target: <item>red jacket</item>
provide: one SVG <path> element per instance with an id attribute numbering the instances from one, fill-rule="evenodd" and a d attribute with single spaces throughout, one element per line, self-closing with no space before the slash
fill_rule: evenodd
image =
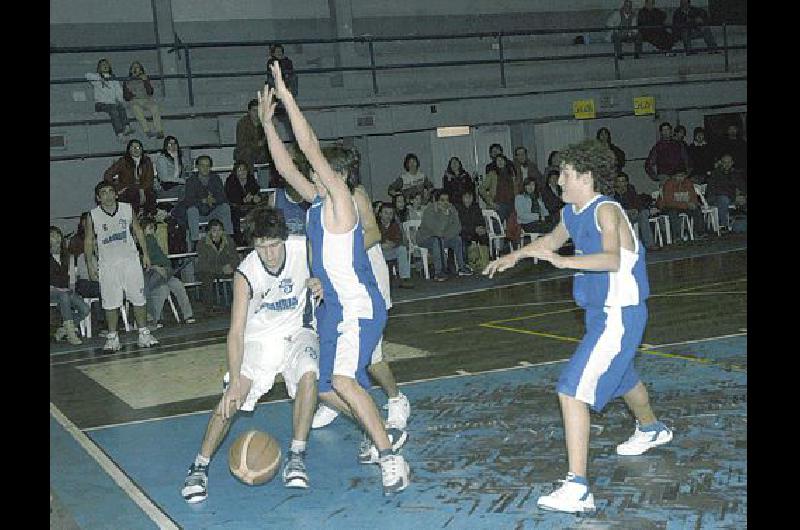
<path id="1" fill-rule="evenodd" d="M 699 199 L 695 191 L 693 181 L 688 177 L 679 182 L 673 178 L 670 178 L 664 182 L 661 196 L 657 202 L 658 209 L 678 209 L 685 210 L 689 208 L 689 204 L 699 205 Z"/>
<path id="2" fill-rule="evenodd" d="M 135 166 L 132 158 L 126 155 L 120 158 L 104 172 L 103 179 L 113 184 L 118 195 L 118 199 L 123 202 L 130 202 L 136 212 L 143 206 L 148 213 L 155 213 L 155 193 L 153 188 L 154 174 L 154 168 L 151 159 L 143 154 L 139 166 L 138 184 L 134 174 Z M 140 204 L 139 188 L 145 191 L 145 205 Z"/>

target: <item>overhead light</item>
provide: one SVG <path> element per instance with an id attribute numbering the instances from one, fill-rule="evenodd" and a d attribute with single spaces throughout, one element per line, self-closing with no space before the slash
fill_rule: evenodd
<path id="1" fill-rule="evenodd" d="M 447 127 L 437 127 L 437 137 L 442 138 L 446 137 L 463 136 L 470 134 L 470 126 L 451 126 Z"/>

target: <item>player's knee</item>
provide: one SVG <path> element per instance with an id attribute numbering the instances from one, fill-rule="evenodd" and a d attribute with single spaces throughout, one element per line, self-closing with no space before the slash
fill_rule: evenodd
<path id="1" fill-rule="evenodd" d="M 317 376 L 316 372 L 312 371 L 308 371 L 301 376 L 298 382 L 298 386 L 302 387 L 309 386 L 316 387 L 317 381 Z"/>
<path id="2" fill-rule="evenodd" d="M 353 390 L 355 385 L 357 385 L 355 379 L 349 377 L 337 375 L 334 375 L 332 379 L 332 385 L 334 390 L 338 393 L 347 393 Z"/>

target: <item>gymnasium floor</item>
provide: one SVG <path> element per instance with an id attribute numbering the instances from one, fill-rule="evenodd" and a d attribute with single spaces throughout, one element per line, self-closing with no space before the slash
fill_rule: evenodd
<path id="1" fill-rule="evenodd" d="M 227 451 L 236 434 L 254 428 L 273 433 L 285 449 L 291 434 L 291 407 L 281 383 L 253 413 L 239 416 L 211 465 L 208 501 L 189 507 L 178 494 L 188 465 L 196 453 L 211 409 L 220 397 L 227 321 L 223 316 L 191 327 L 169 326 L 156 332 L 163 344 L 143 352 L 135 346 L 135 332 L 125 338 L 131 344 L 117 354 L 102 354 L 100 339 L 78 347 L 51 347 L 51 528 L 388 528 L 746 528 L 747 370 L 747 238 L 732 235 L 719 241 L 675 248 L 647 256 L 651 286 L 650 317 L 637 367 L 649 389 L 655 413 L 675 430 L 674 441 L 639 457 L 617 457 L 613 448 L 631 434 L 634 423 L 620 399 L 593 416 L 588 475 L 599 511 L 579 516 L 538 510 L 535 501 L 566 473 L 563 430 L 554 386 L 560 370 L 583 332 L 582 314 L 572 301 L 570 273 L 528 261 L 494 280 L 476 277 L 436 284 L 415 279 L 416 290 L 398 290 L 385 335 L 385 348 L 402 390 L 411 400 L 410 439 L 402 451 L 412 467 L 412 483 L 406 491 L 389 499 L 381 495 L 379 467 L 356 464 L 359 435 L 350 422 L 340 418 L 324 429 L 312 431 L 307 461 L 312 487 L 307 491 L 286 490 L 279 478 L 261 487 L 242 486 L 227 471 Z M 372 390 L 379 405 L 387 400 L 380 390 Z"/>

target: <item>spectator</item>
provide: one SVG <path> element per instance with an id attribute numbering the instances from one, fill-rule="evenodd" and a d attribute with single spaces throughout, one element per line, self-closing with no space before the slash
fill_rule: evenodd
<path id="1" fill-rule="evenodd" d="M 228 204 L 221 179 L 216 173 L 211 173 L 213 161 L 209 155 L 203 155 L 198 157 L 195 163 L 198 169 L 198 173 L 189 177 L 186 183 L 185 204 L 190 240 L 194 242 L 200 240 L 199 222 L 214 219 L 220 221 L 228 235 L 233 234 L 233 229 L 230 205 Z"/>
<path id="2" fill-rule="evenodd" d="M 552 150 L 548 156 L 547 165 L 545 169 L 545 179 L 549 181 L 549 177 L 554 171 L 557 175 L 561 173 L 560 172 L 560 166 L 556 161 L 560 151 Z"/>
<path id="3" fill-rule="evenodd" d="M 601 127 L 596 134 L 596 139 L 607 145 L 610 150 L 612 151 L 616 159 L 616 171 L 618 172 L 622 170 L 626 163 L 626 156 L 623 150 L 616 145 L 612 143 L 610 130 L 605 127 Z"/>
<path id="4" fill-rule="evenodd" d="M 686 148 L 672 137 L 672 129 L 671 124 L 667 122 L 663 122 L 659 127 L 661 139 L 652 147 L 645 162 L 645 171 L 652 180 L 662 183 L 680 168 L 684 169 L 688 167 L 688 154 Z"/>
<path id="5" fill-rule="evenodd" d="M 270 66 L 273 62 L 278 61 L 283 79 L 293 96 L 297 96 L 298 88 L 298 82 L 296 74 L 294 70 L 292 61 L 284 55 L 284 46 L 278 42 L 269 46 L 270 56 L 267 61 L 267 81 L 270 86 L 274 87 L 274 81 L 271 81 L 272 75 Z"/>
<path id="6" fill-rule="evenodd" d="M 502 145 L 498 143 L 490 144 L 489 153 L 490 161 L 486 164 L 484 176 L 493 171 L 496 171 L 497 168 L 496 163 L 496 157 L 504 154 Z"/>
<path id="7" fill-rule="evenodd" d="M 448 166 L 443 176 L 443 188 L 447 190 L 450 197 L 454 204 L 460 204 L 462 194 L 466 191 L 471 191 L 474 196 L 475 190 L 475 183 L 472 177 L 468 172 L 464 170 L 461 160 L 457 157 L 451 157 L 448 163 Z"/>
<path id="8" fill-rule="evenodd" d="M 549 233 L 556 226 L 548 221 L 548 212 L 542 199 L 535 178 L 529 177 L 523 183 L 523 187 L 522 192 L 515 197 L 515 209 L 517 216 L 517 221 L 523 231 L 530 233 Z"/>
<path id="9" fill-rule="evenodd" d="M 410 204 L 408 204 L 407 209 L 408 214 L 406 220 L 421 220 L 422 218 L 423 212 L 428 203 L 423 201 L 423 197 L 422 193 L 417 192 L 410 195 Z"/>
<path id="10" fill-rule="evenodd" d="M 690 6 L 690 0 L 680 0 L 680 5 L 673 15 L 672 28 L 672 33 L 675 40 L 680 39 L 683 43 L 685 55 L 689 55 L 691 50 L 691 40 L 701 38 L 705 41 L 708 51 L 712 53 L 716 52 L 717 45 L 710 27 L 707 26 L 709 19 L 708 14 L 701 8 Z"/>
<path id="11" fill-rule="evenodd" d="M 151 267 L 145 271 L 144 276 L 148 310 L 149 315 L 156 324 L 156 327 L 161 327 L 161 316 L 165 302 L 171 293 L 175 295 L 185 323 L 190 324 L 196 323 L 193 314 L 193 310 L 182 281 L 174 276 L 174 272 L 170 260 L 164 253 L 158 243 L 155 235 L 156 223 L 152 220 L 145 220 L 142 225 L 144 231 L 147 248 L 151 261 Z"/>
<path id="12" fill-rule="evenodd" d="M 487 208 L 495 210 L 499 215 L 501 222 L 505 222 L 513 210 L 514 198 L 518 191 L 521 187 L 521 183 L 517 183 L 512 165 L 510 165 L 504 155 L 500 154 L 495 159 L 495 170 L 488 172 L 479 190 Z"/>
<path id="13" fill-rule="evenodd" d="M 484 218 L 481 209 L 474 199 L 474 194 L 471 192 L 465 192 L 462 196 L 462 202 L 455 205 L 461 226 L 461 230 L 460 234 L 464 249 L 468 248 L 472 242 L 487 246 L 489 242 Z"/>
<path id="14" fill-rule="evenodd" d="M 558 183 L 560 172 L 558 169 L 549 169 L 547 175 L 547 185 L 542 188 L 541 193 L 542 200 L 550 217 L 550 222 L 555 226 L 560 220 L 560 213 L 565 204 L 561 199 L 561 189 Z"/>
<path id="15" fill-rule="evenodd" d="M 75 266 L 76 274 L 75 292 L 83 298 L 93 298 L 100 299 L 100 286 L 98 280 L 91 280 L 88 273 L 87 260 L 84 255 L 85 249 L 85 237 L 86 219 L 89 214 L 88 212 L 83 212 L 80 217 L 79 223 L 76 232 L 69 241 L 69 252 Z M 105 327 L 105 317 L 100 304 L 91 304 L 92 315 L 97 328 Z M 98 336 L 105 338 L 107 335 L 107 330 L 103 329 L 98 332 Z M 98 271 L 94 270 L 94 277 L 97 278 Z M 93 262 L 97 265 L 97 260 L 95 255 Z"/>
<path id="16" fill-rule="evenodd" d="M 673 132 L 673 136 L 675 140 L 681 144 L 684 148 L 688 150 L 688 145 L 685 139 L 687 133 L 686 128 L 682 125 L 676 125 Z"/>
<path id="17" fill-rule="evenodd" d="M 249 172 L 247 163 L 240 161 L 235 163 L 230 173 L 225 182 L 225 194 L 231 210 L 231 217 L 234 233 L 234 239 L 238 244 L 245 245 L 246 242 L 241 232 L 240 226 L 241 218 L 245 216 L 251 208 L 261 202 L 260 188 L 253 174 Z"/>
<path id="18" fill-rule="evenodd" d="M 634 186 L 629 183 L 629 178 L 627 174 L 623 172 L 618 172 L 614 180 L 612 197 L 617 200 L 625 211 L 632 226 L 637 222 L 640 240 L 648 251 L 652 251 L 659 250 L 659 247 L 654 244 L 653 233 L 650 227 L 650 209 L 644 205 L 641 205 Z"/>
<path id="19" fill-rule="evenodd" d="M 673 35 L 665 28 L 667 16 L 665 12 L 659 9 L 654 6 L 654 0 L 644 0 L 644 5 L 638 12 L 637 19 L 640 35 L 643 42 L 648 42 L 661 51 L 667 52 L 672 49 L 674 42 Z"/>
<path id="20" fill-rule="evenodd" d="M 392 202 L 395 213 L 396 220 L 401 224 L 409 220 L 409 210 L 407 206 L 405 195 L 399 194 L 392 197 Z"/>
<path id="21" fill-rule="evenodd" d="M 705 183 L 709 176 L 713 165 L 713 154 L 709 146 L 706 141 L 705 132 L 702 127 L 695 127 L 693 134 L 694 142 L 687 147 L 689 159 L 690 175 L 695 183 Z"/>
<path id="22" fill-rule="evenodd" d="M 129 203 L 133 208 L 135 214 L 154 215 L 156 210 L 156 197 L 154 187 L 155 172 L 152 161 L 144 152 L 142 144 L 138 139 L 133 139 L 128 142 L 125 154 L 112 164 L 104 173 L 103 177 L 105 181 L 113 185 L 117 193 L 117 199 L 121 202 Z"/>
<path id="23" fill-rule="evenodd" d="M 93 87 L 96 112 L 104 112 L 109 114 L 114 132 L 120 141 L 124 141 L 124 137 L 132 134 L 133 130 L 128 124 L 128 120 L 122 86 L 118 80 L 114 79 L 110 61 L 102 57 L 97 64 L 96 73 L 86 73 L 85 77 Z"/>
<path id="24" fill-rule="evenodd" d="M 622 52 L 622 42 L 634 42 L 634 58 L 639 59 L 642 49 L 642 38 L 637 29 L 637 14 L 633 11 L 632 0 L 624 0 L 621 7 L 610 15 L 606 22 L 606 26 L 612 29 L 612 39 L 614 43 L 615 53 L 618 59 L 623 59 Z"/>
<path id="25" fill-rule="evenodd" d="M 70 344 L 78 345 L 83 343 L 77 335 L 78 324 L 89 314 L 90 309 L 83 299 L 70 288 L 69 269 L 69 254 L 61 231 L 58 227 L 50 226 L 50 302 L 56 302 L 62 317 L 62 326 L 56 330 L 55 339 L 60 341 L 66 338 Z"/>
<path id="26" fill-rule="evenodd" d="M 397 261 L 398 270 L 400 278 L 399 288 L 414 288 L 410 280 L 410 263 L 408 249 L 404 243 L 401 229 L 395 215 L 394 206 L 390 203 L 382 203 L 378 219 L 378 224 L 381 236 L 380 244 L 384 259 L 388 263 L 391 261 Z"/>
<path id="27" fill-rule="evenodd" d="M 419 168 L 419 158 L 413 153 L 408 153 L 404 159 L 403 165 L 404 169 L 393 183 L 389 185 L 388 192 L 389 196 L 394 196 L 401 192 L 408 199 L 412 193 L 421 193 L 423 202 L 427 202 L 430 192 L 433 188 L 433 184 L 424 173 Z"/>
<path id="28" fill-rule="evenodd" d="M 747 142 L 740 137 L 738 124 L 729 124 L 726 130 L 726 136 L 715 141 L 712 146 L 715 155 L 715 159 L 720 159 L 723 155 L 728 154 L 732 156 L 734 164 L 739 170 L 746 174 L 747 170 Z"/>
<path id="29" fill-rule="evenodd" d="M 539 171 L 537 167 L 532 163 L 528 157 L 528 152 L 526 148 L 522 146 L 520 146 L 514 149 L 514 155 L 513 166 L 518 183 L 524 182 L 529 177 L 535 178 L 537 187 L 543 187 L 545 182 L 543 176 Z"/>
<path id="30" fill-rule="evenodd" d="M 694 234 L 695 240 L 706 240 L 704 222 L 700 207 L 700 202 L 691 179 L 687 177 L 686 170 L 682 168 L 677 171 L 664 182 L 661 195 L 657 203 L 657 207 L 668 216 L 674 241 L 679 239 L 681 225 L 679 217 L 679 213 L 685 213 L 693 220 Z"/>
<path id="31" fill-rule="evenodd" d="M 706 199 L 710 206 L 717 206 L 720 227 L 729 228 L 729 208 L 735 201 L 738 195 L 746 193 L 746 189 L 742 173 L 736 169 L 733 157 L 729 154 L 724 154 L 716 163 L 707 180 L 707 186 L 705 192 Z"/>
<path id="32" fill-rule="evenodd" d="M 157 198 L 175 198 L 182 199 L 185 193 L 186 175 L 187 172 L 180 145 L 176 137 L 169 135 L 164 138 L 162 150 L 158 154 L 155 161 L 156 179 L 154 185 L 156 192 Z"/>
<path id="33" fill-rule="evenodd" d="M 137 61 L 131 63 L 129 71 L 129 77 L 123 84 L 123 96 L 125 100 L 131 102 L 133 112 L 142 129 L 143 133 L 150 137 L 155 136 L 160 139 L 164 139 L 164 134 L 161 119 L 161 114 L 159 106 L 153 97 L 154 91 L 149 79 L 141 63 Z M 153 126 L 151 130 L 145 117 L 145 109 L 152 114 Z"/>
<path id="34" fill-rule="evenodd" d="M 213 219 L 209 221 L 209 230 L 205 237 L 198 242 L 197 247 L 198 256 L 195 268 L 196 275 L 202 284 L 200 288 L 201 302 L 212 312 L 225 311 L 224 306 L 217 303 L 214 294 L 214 281 L 220 279 L 230 279 L 240 260 L 233 240 L 225 234 L 223 224 L 217 219 Z"/>
<path id="35" fill-rule="evenodd" d="M 274 207 L 282 211 L 290 234 L 305 235 L 307 209 L 311 206 L 308 202 L 304 201 L 302 197 L 289 183 L 284 180 L 283 186 L 276 189 Z"/>
<path id="36" fill-rule="evenodd" d="M 373 201 L 372 206 L 373 216 L 374 216 L 376 220 L 380 219 L 380 213 L 383 208 L 383 202 L 381 201 Z"/>
<path id="37" fill-rule="evenodd" d="M 416 235 L 417 244 L 427 248 L 431 251 L 433 259 L 435 272 L 434 281 L 443 281 L 447 279 L 445 274 L 444 249 L 449 248 L 454 254 L 459 276 L 469 276 L 473 272 L 465 265 L 462 242 L 460 237 L 461 227 L 458 213 L 450 203 L 448 194 L 443 189 L 434 194 L 435 200 L 424 208 L 421 223 Z"/>
<path id="38" fill-rule="evenodd" d="M 233 153 L 234 162 L 244 161 L 248 166 L 248 170 L 252 173 L 255 164 L 259 164 L 272 163 L 267 146 L 265 132 L 258 116 L 258 99 L 251 99 L 248 104 L 247 113 L 238 120 L 236 127 L 236 146 Z"/>

